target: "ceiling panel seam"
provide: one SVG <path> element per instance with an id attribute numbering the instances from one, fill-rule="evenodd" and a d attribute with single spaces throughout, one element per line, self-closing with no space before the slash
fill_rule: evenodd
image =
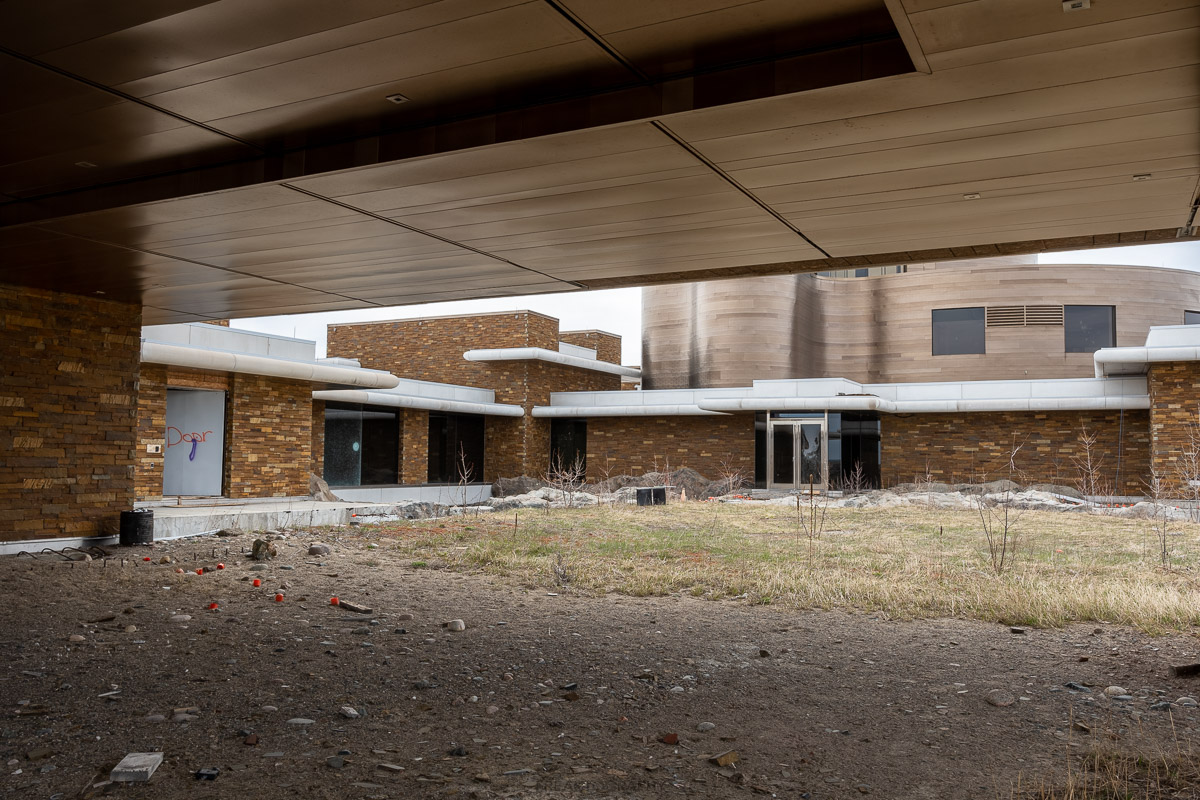
<path id="1" fill-rule="evenodd" d="M 31 227 L 49 234 L 75 239 L 113 248 L 156 256 L 178 262 L 187 263 L 244 277 L 251 278 L 294 288 L 298 288 L 334 297 L 379 305 L 370 300 L 323 290 L 257 274 L 238 270 L 164 252 L 92 238 L 78 234 L 32 225 Z"/>
<path id="2" fill-rule="evenodd" d="M 100 91 L 170 117 L 189 125 L 243 145 L 263 155 L 266 151 L 262 147 L 235 135 L 190 118 L 114 88 L 63 69 L 35 58 L 30 57 L 0 45 L 0 52 L 29 64 Z"/>
<path id="3" fill-rule="evenodd" d="M 685 150 L 714 173 L 775 219 L 797 235 L 813 248 L 826 257 L 830 257 L 829 253 L 819 246 L 793 224 L 733 178 L 713 162 L 708 159 L 687 142 L 677 135 L 662 122 L 657 120 L 650 122 L 652 126 L 656 128 L 680 147 Z"/>
<path id="4" fill-rule="evenodd" d="M 555 0 L 543 0 L 543 2 L 560 15 L 581 33 L 602 50 L 611 58 L 637 77 L 644 84 L 651 84 L 652 80 L 599 34 L 592 30 L 590 26 L 575 14 Z"/>
<path id="5" fill-rule="evenodd" d="M 565 283 L 577 288 L 586 288 L 585 285 L 572 281 L 566 281 L 544 272 L 519 264 L 500 256 L 439 235 L 372 212 L 288 183 L 281 183 L 279 185 L 310 197 L 363 215 L 408 231 L 426 236 L 442 242 L 495 260 L 538 275 L 544 278 Z"/>

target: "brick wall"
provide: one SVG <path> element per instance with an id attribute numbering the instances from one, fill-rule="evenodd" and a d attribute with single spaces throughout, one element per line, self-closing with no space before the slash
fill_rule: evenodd
<path id="1" fill-rule="evenodd" d="M 309 383 L 254 375 L 234 374 L 227 404 L 227 440 L 231 455 L 226 467 L 226 495 L 232 498 L 253 497 L 307 496 L 312 442 L 312 410 L 311 387 Z"/>
<path id="2" fill-rule="evenodd" d="M 609 475 L 631 474 L 638 475 L 651 471 L 689 467 L 712 479 L 717 479 L 727 467 L 739 470 L 752 481 L 754 473 L 755 438 L 754 417 L 751 413 L 725 416 L 622 417 L 593 417 L 587 421 L 587 468 L 589 480 L 600 480 Z"/>
<path id="3" fill-rule="evenodd" d="M 1151 364 L 1148 375 L 1148 385 L 1151 404 L 1149 421 L 1152 465 L 1169 490 L 1176 491 L 1188 481 L 1200 477 L 1185 474 L 1195 468 L 1186 466 L 1185 452 L 1194 450 L 1200 443 L 1200 362 L 1172 362 Z"/>
<path id="4" fill-rule="evenodd" d="M 318 476 L 323 476 L 325 433 L 324 421 L 325 401 L 315 400 L 312 403 L 311 463 L 311 472 Z"/>
<path id="5" fill-rule="evenodd" d="M 558 334 L 559 341 L 596 350 L 598 360 L 616 364 L 621 364 L 621 337 L 614 334 L 593 330 L 585 330 L 581 331 L 563 331 Z"/>
<path id="6" fill-rule="evenodd" d="M 230 387 L 230 377 L 228 373 L 199 371 L 157 364 L 143 364 L 139 378 L 137 412 L 138 430 L 136 446 L 135 491 L 137 500 L 156 500 L 162 498 L 164 461 L 166 448 L 165 432 L 166 398 L 168 388 L 183 388 L 228 391 Z M 223 462 L 228 463 L 231 454 L 227 423 L 224 438 Z M 159 445 L 163 449 L 158 453 L 147 453 L 148 445 Z"/>
<path id="7" fill-rule="evenodd" d="M 1055 483 L 1075 486 L 1080 476 L 1074 459 L 1082 456 L 1080 437 L 1082 424 L 1098 437 L 1093 449 L 1093 462 L 1099 459 L 1102 480 L 1114 486 L 1117 494 L 1143 495 L 1149 470 L 1149 416 L 1145 410 L 1125 411 L 1122 425 L 1120 412 L 1082 412 L 1076 411 L 889 415 L 882 416 L 882 474 L 885 487 L 925 477 L 927 469 L 933 480 L 951 483 L 1007 478 L 1009 457 L 1015 443 L 1022 445 L 1015 459 L 1019 483 Z M 1118 455 L 1121 473 L 1117 477 Z"/>
<path id="8" fill-rule="evenodd" d="M 0 285 L 0 498 L 0 540 L 102 534 L 106 525 L 115 530 L 120 511 L 132 508 L 134 489 L 134 452 L 137 433 L 136 398 L 140 351 L 140 310 L 138 306 L 45 291 Z"/>
<path id="9" fill-rule="evenodd" d="M 607 391 L 620 389 L 619 376 L 536 361 L 470 362 L 461 357 L 466 350 L 521 347 L 538 347 L 557 351 L 560 337 L 557 319 L 526 311 L 466 316 L 329 326 L 327 353 L 332 357 L 358 358 L 363 367 L 387 370 L 400 377 L 467 385 L 494 390 L 496 403 L 521 405 L 527 413 L 523 419 L 492 417 L 485 419 L 485 457 L 483 481 L 520 475 L 543 476 L 549 465 L 550 420 L 533 418 L 529 413 L 534 405 L 548 405 L 551 391 Z M 602 346 L 619 361 L 620 338 L 609 334 L 589 331 L 577 333 L 590 338 L 572 342 L 584 346 Z M 427 479 L 427 464 L 423 461 L 419 470 L 409 453 L 410 447 L 402 447 L 402 482 L 410 484 L 419 472 L 419 483 Z M 427 414 L 424 444 L 412 451 L 427 460 Z"/>
<path id="10" fill-rule="evenodd" d="M 428 470 L 429 415 L 427 411 L 405 408 L 400 410 L 399 426 L 400 430 L 400 452 L 399 456 L 400 472 L 400 484 L 422 484 L 427 482 Z"/>

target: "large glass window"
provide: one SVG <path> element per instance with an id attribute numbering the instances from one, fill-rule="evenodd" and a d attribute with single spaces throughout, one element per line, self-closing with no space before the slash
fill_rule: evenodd
<path id="1" fill-rule="evenodd" d="M 985 307 L 971 307 L 967 308 L 932 309 L 932 355 L 981 354 L 985 353 Z"/>
<path id="2" fill-rule="evenodd" d="M 478 483 L 483 481 L 484 467 L 484 416 L 430 412 L 429 417 L 429 436 L 428 479 L 429 483 Z"/>
<path id="3" fill-rule="evenodd" d="M 1115 346 L 1115 306 L 1104 306 L 1066 305 L 1064 309 L 1065 351 L 1069 353 L 1093 353 L 1098 349 Z"/>
<path id="4" fill-rule="evenodd" d="M 332 486 L 388 485 L 398 483 L 399 423 L 398 412 L 393 409 L 369 407 L 353 404 L 327 403 L 325 411 L 325 437 L 324 478 Z"/>
<path id="5" fill-rule="evenodd" d="M 586 473 L 586 420 L 553 418 L 551 422 L 550 469 L 554 471 L 579 469 Z"/>
<path id="6" fill-rule="evenodd" d="M 1183 323 L 1189 325 L 1196 324 L 1200 324 L 1200 312 L 1196 311 L 1185 310 Z"/>

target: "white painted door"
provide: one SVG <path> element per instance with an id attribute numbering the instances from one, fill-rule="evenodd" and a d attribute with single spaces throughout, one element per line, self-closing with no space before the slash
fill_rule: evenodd
<path id="1" fill-rule="evenodd" d="M 164 464 L 163 496 L 221 496 L 223 467 L 223 437 L 225 393 L 220 391 L 186 390 L 168 390 L 166 404 L 166 440 Z"/>

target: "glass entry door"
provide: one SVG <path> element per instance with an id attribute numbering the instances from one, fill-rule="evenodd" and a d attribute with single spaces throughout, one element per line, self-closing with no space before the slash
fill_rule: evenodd
<path id="1" fill-rule="evenodd" d="M 816 491 L 826 490 L 825 427 L 823 420 L 787 420 L 771 419 L 768 428 L 769 445 L 768 454 L 768 473 L 770 477 L 767 488 L 787 490 L 812 488 Z"/>

